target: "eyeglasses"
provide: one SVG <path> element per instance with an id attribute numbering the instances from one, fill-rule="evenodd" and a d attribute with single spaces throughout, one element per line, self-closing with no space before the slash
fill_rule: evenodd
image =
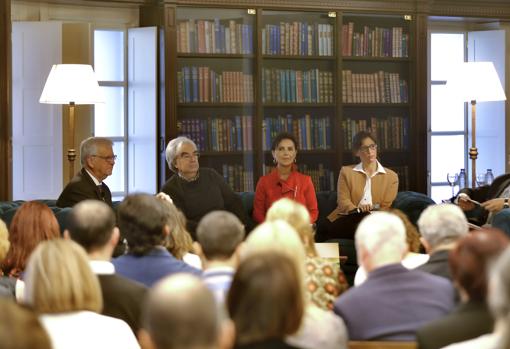
<path id="1" fill-rule="evenodd" d="M 116 161 L 117 157 L 117 155 L 109 156 L 102 156 L 96 155 L 92 155 L 90 156 L 100 158 L 106 161 L 113 162 L 111 161 Z"/>
<path id="2" fill-rule="evenodd" d="M 200 153 L 198 152 L 188 153 L 184 152 L 179 155 L 180 158 L 188 161 L 194 158 L 198 159 L 200 157 Z"/>
<path id="3" fill-rule="evenodd" d="M 373 143 L 374 144 L 371 144 L 367 146 L 361 146 L 360 149 L 359 147 L 360 151 L 367 153 L 371 150 L 376 150 L 377 148 L 377 144 Z"/>

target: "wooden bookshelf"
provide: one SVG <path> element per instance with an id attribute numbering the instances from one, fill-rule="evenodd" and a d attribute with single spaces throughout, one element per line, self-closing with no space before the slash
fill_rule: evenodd
<path id="1" fill-rule="evenodd" d="M 260 176 L 268 172 L 273 167 L 270 145 L 275 135 L 283 131 L 293 133 L 298 141 L 298 163 L 300 170 L 311 175 L 317 190 L 335 190 L 340 166 L 356 162 L 350 151 L 350 142 L 354 133 L 362 129 L 371 129 L 379 140 L 382 165 L 396 169 L 401 176 L 401 190 L 423 190 L 424 184 L 416 180 L 418 172 L 425 171 L 426 163 L 416 156 L 415 137 L 422 132 L 415 110 L 415 49 L 413 42 L 416 22 L 402 14 L 332 11 L 308 9 L 292 10 L 274 7 L 252 9 L 244 8 L 177 6 L 172 11 L 175 42 L 170 50 L 173 54 L 173 99 L 177 102 L 165 120 L 170 121 L 168 139 L 184 134 L 195 140 L 201 153 L 201 165 L 215 168 L 236 190 L 251 191 Z M 249 118 L 249 124 L 240 122 L 240 118 Z"/>

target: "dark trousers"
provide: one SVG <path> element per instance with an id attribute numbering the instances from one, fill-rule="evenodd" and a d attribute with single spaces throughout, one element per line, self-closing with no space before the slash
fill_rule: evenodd
<path id="1" fill-rule="evenodd" d="M 322 222 L 321 230 L 318 237 L 316 235 L 316 241 L 321 242 L 333 239 L 354 239 L 354 235 L 358 225 L 361 221 L 368 213 L 360 213 L 358 214 L 353 214 L 345 216 L 339 216 L 339 218 L 333 222 L 326 219 Z"/>

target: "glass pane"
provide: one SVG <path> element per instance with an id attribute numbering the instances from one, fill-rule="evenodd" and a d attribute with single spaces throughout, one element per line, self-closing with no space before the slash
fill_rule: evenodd
<path id="1" fill-rule="evenodd" d="M 444 131 L 464 131 L 465 126 L 464 121 L 465 114 L 464 111 L 464 102 L 452 102 L 447 96 L 445 92 L 446 88 L 445 85 L 431 85 L 431 132 Z"/>
<path id="2" fill-rule="evenodd" d="M 447 34 L 443 33 L 437 33 L 435 34 L 431 34 L 431 80 L 445 80 L 451 66 L 464 62 L 464 34 L 456 33 L 451 33 Z"/>
<path id="3" fill-rule="evenodd" d="M 124 81 L 124 31 L 104 30 L 94 30 L 94 66 L 97 77 L 99 81 Z"/>
<path id="4" fill-rule="evenodd" d="M 454 190 L 452 195 L 452 190 L 450 186 L 432 186 L 431 189 L 431 198 L 437 203 L 442 203 L 442 200 L 447 200 L 457 193 L 458 191 L 458 186 L 454 186 Z"/>
<path id="5" fill-rule="evenodd" d="M 461 168 L 464 168 L 465 150 L 465 139 L 463 135 L 456 135 L 452 136 L 431 136 L 431 179 L 432 183 L 438 182 L 447 183 L 447 174 L 459 173 Z"/>
<path id="6" fill-rule="evenodd" d="M 101 87 L 105 96 L 105 103 L 95 105 L 94 124 L 94 134 L 97 136 L 112 137 L 120 137 L 124 136 L 124 87 Z"/>
<path id="7" fill-rule="evenodd" d="M 125 161 L 124 142 L 114 142 L 113 147 L 113 151 L 117 158 L 113 170 L 112 175 L 106 178 L 105 182 L 109 187 L 111 192 L 124 192 L 125 165 Z"/>

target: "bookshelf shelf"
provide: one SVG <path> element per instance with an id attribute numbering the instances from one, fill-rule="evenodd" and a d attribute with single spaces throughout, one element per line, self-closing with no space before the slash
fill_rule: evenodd
<path id="1" fill-rule="evenodd" d="M 264 103 L 263 106 L 266 107 L 270 108 L 287 107 L 293 107 L 301 108 L 305 107 L 324 108 L 330 108 L 335 107 L 335 104 L 331 103 Z"/>
<path id="2" fill-rule="evenodd" d="M 243 108 L 243 109 L 256 107 L 254 103 L 208 103 L 204 102 L 202 103 L 179 103 L 178 102 L 177 107 L 182 108 L 226 108 L 224 107 L 231 108 Z"/>
<path id="3" fill-rule="evenodd" d="M 313 61 L 317 60 L 332 61 L 336 60 L 336 57 L 332 56 L 317 56 L 295 55 L 263 55 L 263 59 L 270 60 L 309 60 Z"/>
<path id="4" fill-rule="evenodd" d="M 211 59 L 253 59 L 255 55 L 251 54 L 224 54 L 204 53 L 178 53 L 177 58 L 183 58 L 181 59 L 190 58 Z"/>
<path id="5" fill-rule="evenodd" d="M 395 108 L 393 107 L 402 108 L 409 108 L 411 104 L 407 103 L 343 103 L 344 108 L 370 108 L 374 107 L 381 108 Z"/>
<path id="6" fill-rule="evenodd" d="M 345 62 L 353 61 L 354 62 L 390 62 L 401 63 L 410 62 L 412 61 L 408 58 L 404 57 L 405 58 L 391 57 L 379 57 L 359 56 L 343 56 L 342 59 Z"/>

